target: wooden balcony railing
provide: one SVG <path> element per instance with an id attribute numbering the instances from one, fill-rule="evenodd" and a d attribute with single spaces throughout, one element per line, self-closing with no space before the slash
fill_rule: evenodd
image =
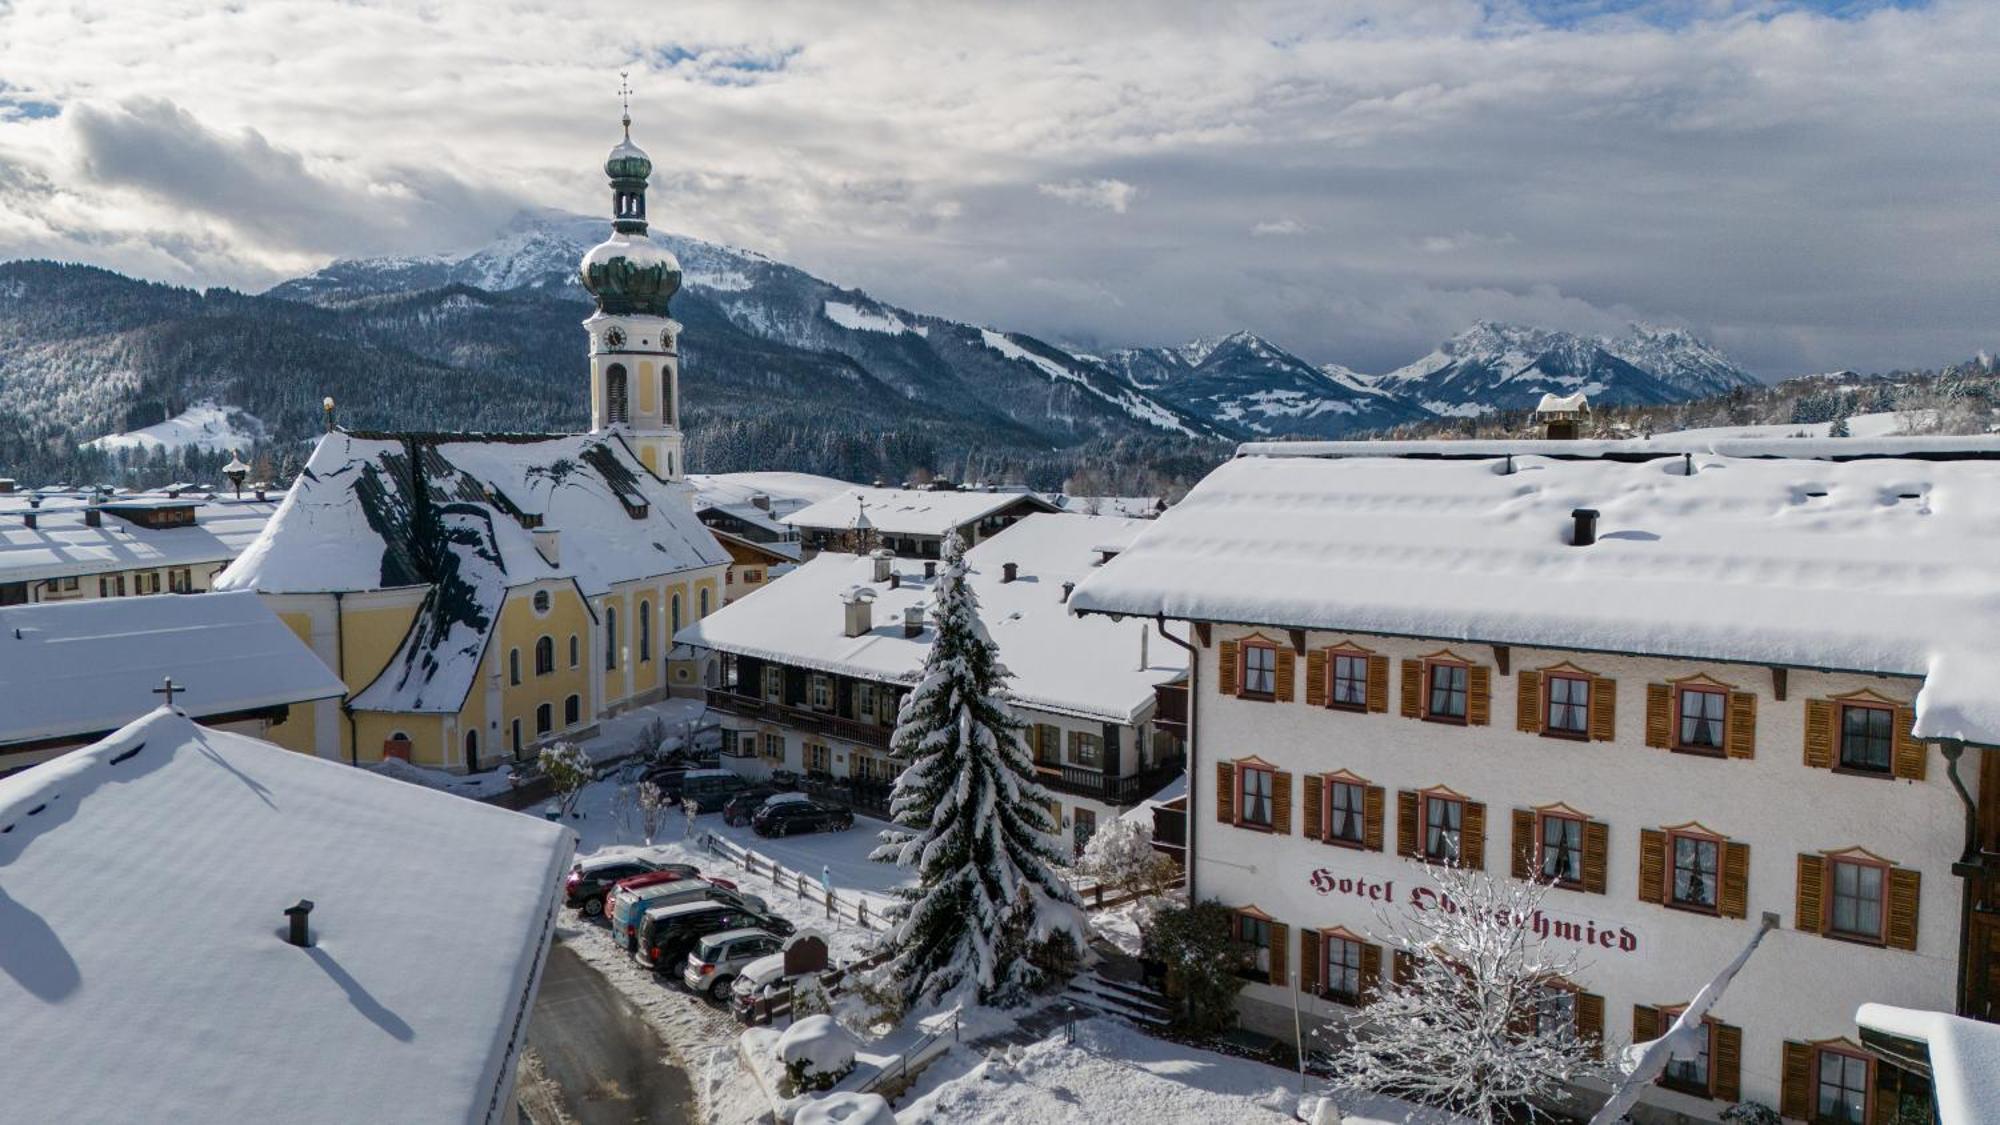
<path id="1" fill-rule="evenodd" d="M 720 688 L 707 689 L 709 707 L 725 713 L 779 724 L 799 730 L 818 733 L 879 749 L 887 749 L 892 728 L 804 708 L 790 706 Z"/>

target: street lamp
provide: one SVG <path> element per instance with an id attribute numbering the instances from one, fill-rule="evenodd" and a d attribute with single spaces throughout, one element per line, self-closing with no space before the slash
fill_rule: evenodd
<path id="1" fill-rule="evenodd" d="M 240 499 L 242 486 L 245 479 L 250 470 L 250 466 L 241 461 L 239 455 L 232 450 L 232 457 L 229 463 L 223 467 L 222 472 L 233 484 L 236 498 Z"/>

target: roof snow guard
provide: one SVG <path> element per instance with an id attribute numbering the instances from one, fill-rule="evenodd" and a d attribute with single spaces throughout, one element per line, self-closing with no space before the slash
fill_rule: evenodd
<path id="1" fill-rule="evenodd" d="M 2000 531 L 2000 463 L 1886 455 L 1847 461 L 1692 454 L 1642 461 L 1524 455 L 1521 443 L 1505 443 L 1508 459 L 1440 460 L 1386 456 L 1241 456 L 1219 468 L 1074 591 L 1070 604 L 1079 611 L 1673 657 L 1921 677 L 1915 734 L 2000 747 L 2000 571 L 1990 561 Z M 1573 510 L 1599 511 L 1595 541 L 1587 550 L 1569 545 Z"/>

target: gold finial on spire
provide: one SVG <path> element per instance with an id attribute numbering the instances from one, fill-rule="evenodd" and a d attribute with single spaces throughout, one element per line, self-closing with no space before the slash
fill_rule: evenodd
<path id="1" fill-rule="evenodd" d="M 630 141 L 630 129 L 631 119 L 629 109 L 629 97 L 631 90 L 627 80 L 629 72 L 621 70 L 620 77 L 621 119 L 626 140 Z"/>

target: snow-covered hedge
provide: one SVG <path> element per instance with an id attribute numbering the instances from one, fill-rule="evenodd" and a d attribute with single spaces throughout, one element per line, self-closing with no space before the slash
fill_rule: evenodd
<path id="1" fill-rule="evenodd" d="M 793 1119 L 793 1125 L 896 1125 L 897 1118 L 888 1102 L 878 1094 L 859 1094 L 842 1092 L 813 1102 L 800 1109 Z"/>
<path id="2" fill-rule="evenodd" d="M 777 1042 L 777 1055 L 795 1092 L 828 1090 L 853 1069 L 857 1042 L 851 1034 L 829 1015 L 819 1014 L 800 1019 L 784 1032 Z"/>

